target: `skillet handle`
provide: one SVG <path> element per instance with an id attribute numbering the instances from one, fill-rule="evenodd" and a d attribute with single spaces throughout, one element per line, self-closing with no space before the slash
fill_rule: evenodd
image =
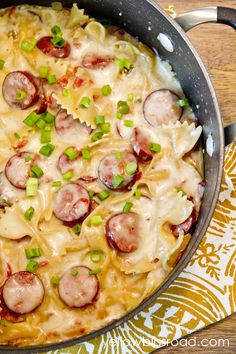
<path id="1" fill-rule="evenodd" d="M 190 12 L 179 15 L 175 20 L 182 28 L 186 32 L 191 29 L 198 25 L 205 23 L 218 23 L 225 24 L 230 26 L 236 30 L 236 9 L 223 7 L 207 7 L 205 8 L 197 9 Z M 233 123 L 225 128 L 225 141 L 226 145 L 236 141 L 236 123 Z"/>

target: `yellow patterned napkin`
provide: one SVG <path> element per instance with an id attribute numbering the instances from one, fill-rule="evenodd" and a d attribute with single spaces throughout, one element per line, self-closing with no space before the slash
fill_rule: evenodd
<path id="1" fill-rule="evenodd" d="M 126 323 L 102 336 L 85 343 L 72 347 L 56 351 L 55 354 L 73 354 L 77 353 L 84 354 L 101 354 L 148 353 L 162 346 L 224 318 L 236 311 L 236 144 L 231 144 L 226 151 L 224 173 L 219 200 L 212 220 L 207 232 L 195 254 L 189 264 L 172 285 L 148 308 Z"/>

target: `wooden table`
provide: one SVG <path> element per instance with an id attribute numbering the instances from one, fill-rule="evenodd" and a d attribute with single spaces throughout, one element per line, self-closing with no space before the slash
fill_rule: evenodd
<path id="1" fill-rule="evenodd" d="M 213 81 L 219 100 L 225 125 L 236 121 L 236 32 L 232 29 L 223 25 L 205 24 L 191 30 L 188 34 L 203 59 L 211 74 Z M 161 354 L 180 353 L 224 353 L 228 354 L 232 353 L 236 353 L 236 313 L 224 320 L 186 337 L 188 339 L 196 337 L 197 341 L 200 345 L 196 347 L 185 347 L 180 345 L 176 347 L 166 347 L 160 350 Z M 199 0 L 156 0 L 161 6 L 174 5 L 175 10 L 178 14 L 197 8 L 207 6 L 228 6 L 236 9 L 236 0 L 207 1 Z M 229 338 L 229 347 L 201 347 L 201 340 L 206 339 Z"/>

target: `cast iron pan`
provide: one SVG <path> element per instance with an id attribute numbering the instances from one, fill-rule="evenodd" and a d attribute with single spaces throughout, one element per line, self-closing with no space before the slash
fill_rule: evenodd
<path id="1" fill-rule="evenodd" d="M 107 0 L 82 0 L 77 2 L 80 8 L 84 8 L 87 13 L 97 18 L 104 18 L 111 19 L 114 24 L 124 28 L 150 47 L 157 49 L 161 57 L 171 63 L 186 95 L 190 99 L 194 111 L 200 123 L 203 127 L 202 143 L 205 150 L 207 137 L 210 132 L 214 142 L 214 149 L 212 157 L 205 153 L 204 159 L 205 169 L 206 189 L 196 229 L 185 252 L 175 268 L 154 294 L 150 296 L 135 309 L 120 319 L 113 322 L 101 329 L 84 336 L 74 339 L 50 345 L 35 346 L 19 349 L 0 345 L 1 352 L 15 352 L 19 353 L 48 351 L 81 343 L 109 331 L 135 316 L 161 294 L 174 281 L 190 260 L 205 233 L 215 208 L 219 193 L 223 169 L 225 140 L 221 116 L 215 92 L 209 77 L 208 73 L 195 49 L 185 34 L 186 30 L 204 22 L 215 22 L 227 24 L 236 29 L 236 10 L 222 7 L 201 9 L 185 14 L 174 20 L 167 15 L 162 9 L 151 0 L 123 0 L 119 1 Z M 174 47 L 174 52 L 168 52 L 161 44 L 157 38 L 160 33 L 167 34 Z M 226 144 L 234 141 L 236 137 L 236 125 L 232 125 L 225 130 Z M 2 8 L 26 3 L 25 1 L 15 0 L 0 0 Z M 42 0 L 37 2 L 28 0 L 28 4 L 37 4 L 50 7 L 51 1 Z M 75 0 L 62 0 L 64 7 L 71 7 Z M 151 31 L 147 29 L 151 26 Z"/>

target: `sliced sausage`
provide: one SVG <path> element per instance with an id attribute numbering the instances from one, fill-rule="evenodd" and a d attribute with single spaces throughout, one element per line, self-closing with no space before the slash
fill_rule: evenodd
<path id="1" fill-rule="evenodd" d="M 72 115 L 67 113 L 68 112 L 64 109 L 60 109 L 57 113 L 55 121 L 55 127 L 58 135 L 70 134 L 74 134 L 79 131 L 81 135 L 82 131 L 85 134 L 89 134 L 92 130 L 84 124 L 80 123 L 78 119 L 74 119 Z"/>
<path id="2" fill-rule="evenodd" d="M 150 149 L 150 142 L 149 142 L 147 137 L 137 128 L 135 128 L 133 134 L 131 141 L 133 149 L 136 155 L 144 162 L 149 161 L 153 158 L 153 155 Z"/>
<path id="3" fill-rule="evenodd" d="M 83 57 L 82 64 L 85 68 L 90 69 L 95 69 L 93 70 L 99 69 L 103 69 L 113 62 L 114 61 L 114 57 L 110 55 L 99 55 L 92 53 L 88 53 Z"/>
<path id="4" fill-rule="evenodd" d="M 93 303 L 96 299 L 99 289 L 99 283 L 98 279 L 96 275 L 91 275 L 88 273 L 92 270 L 84 266 L 74 266 L 67 270 L 61 278 L 58 287 L 59 295 L 61 299 L 67 306 L 72 307 L 80 308 Z M 74 275 L 72 274 L 74 270 Z"/>
<path id="5" fill-rule="evenodd" d="M 17 188 L 21 189 L 25 189 L 27 180 L 29 177 L 31 168 L 34 162 L 37 157 L 34 154 L 26 152 L 22 152 L 14 155 L 9 159 L 5 167 L 5 174 L 8 180 L 11 184 Z M 26 163 L 25 158 L 29 156 L 33 159 L 28 162 L 27 161 Z"/>
<path id="6" fill-rule="evenodd" d="M 171 225 L 171 230 L 174 236 L 177 237 L 178 237 L 181 232 L 184 232 L 184 234 L 191 233 L 193 230 L 193 228 L 197 220 L 197 217 L 195 209 L 194 208 L 190 216 L 182 223 L 178 225 Z"/>
<path id="7" fill-rule="evenodd" d="M 76 160 L 77 158 L 73 159 L 75 160 L 70 160 L 63 152 L 60 156 L 57 163 L 57 167 L 62 174 L 66 173 L 66 172 L 74 170 L 74 167 L 75 169 L 77 163 Z M 76 151 L 78 150 L 74 147 L 71 147 Z"/>
<path id="8" fill-rule="evenodd" d="M 113 216 L 107 221 L 106 226 L 106 236 L 109 246 L 121 252 L 130 253 L 136 251 L 138 247 L 139 239 L 139 214 L 132 212 L 127 213 L 123 213 L 117 214 Z"/>
<path id="9" fill-rule="evenodd" d="M 8 74 L 5 78 L 2 87 L 2 93 L 5 100 L 11 108 L 23 110 L 28 108 L 34 105 L 38 101 L 39 95 L 38 88 L 35 79 L 33 75 L 25 71 L 15 71 Z M 20 92 L 24 92 L 26 96 L 21 99 L 17 99 L 17 94 Z"/>
<path id="10" fill-rule="evenodd" d="M 130 186 L 135 180 L 136 172 L 133 175 L 127 174 L 125 169 L 127 164 L 131 162 L 136 163 L 137 167 L 136 173 L 138 168 L 137 160 L 133 153 L 125 151 L 127 152 L 122 152 L 121 158 L 117 160 L 115 153 L 111 153 L 102 159 L 99 165 L 98 171 L 98 175 L 101 182 L 108 188 L 112 190 L 123 190 Z M 117 175 L 122 176 L 124 180 L 120 186 L 115 187 L 112 182 Z"/>
<path id="11" fill-rule="evenodd" d="M 163 124 L 174 123 L 180 119 L 182 115 L 183 110 L 180 106 L 178 102 L 180 98 L 176 94 L 169 90 L 165 89 L 162 89 L 155 91 L 148 95 L 143 105 L 143 112 L 144 116 L 148 123 L 154 127 L 161 126 Z"/>
<path id="12" fill-rule="evenodd" d="M 45 54 L 52 57 L 59 58 L 65 58 L 69 57 L 70 53 L 71 50 L 70 45 L 67 41 L 64 46 L 60 48 L 55 47 L 52 43 L 51 40 L 53 37 L 49 36 L 44 36 L 46 37 L 42 37 L 37 43 L 37 46 L 39 50 L 40 50 Z"/>
<path id="13" fill-rule="evenodd" d="M 23 314 L 29 313 L 39 306 L 42 302 L 44 297 L 44 288 L 42 283 L 38 276 L 30 272 L 24 271 L 19 272 L 15 273 L 6 280 L 3 287 L 3 299 L 7 307 L 12 311 L 16 313 Z"/>
<path id="14" fill-rule="evenodd" d="M 10 310 L 6 305 L 3 299 L 3 287 L 1 287 L 0 290 L 0 318 L 13 323 L 16 323 L 24 321 L 24 317 L 21 315 Z"/>
<path id="15" fill-rule="evenodd" d="M 61 188 L 57 193 L 55 200 L 54 212 L 57 218 L 65 222 L 70 222 L 78 220 L 88 213 L 90 205 L 90 198 L 86 189 L 77 183 L 69 183 Z"/>

